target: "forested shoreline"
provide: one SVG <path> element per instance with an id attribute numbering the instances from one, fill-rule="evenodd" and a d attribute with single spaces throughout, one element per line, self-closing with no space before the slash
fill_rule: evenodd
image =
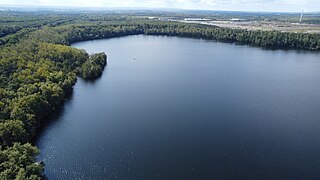
<path id="1" fill-rule="evenodd" d="M 54 21 L 22 26 L 7 29 L 1 33 L 0 46 L 0 141 L 1 148 L 0 155 L 0 179 L 43 179 L 43 164 L 35 163 L 35 157 L 39 151 L 28 142 L 36 135 L 38 129 L 46 120 L 48 115 L 57 111 L 58 107 L 62 104 L 66 95 L 71 91 L 76 81 L 77 76 L 86 79 L 94 79 L 100 76 L 107 62 L 107 56 L 103 53 L 89 55 L 86 51 L 70 47 L 69 45 L 75 42 L 96 39 L 100 39 L 140 34 L 153 35 L 163 35 L 196 38 L 246 44 L 263 47 L 300 49 L 309 50 L 320 50 L 320 34 L 285 33 L 274 31 L 251 31 L 230 29 L 194 24 L 186 24 L 175 22 L 137 20 L 129 18 L 119 19 L 107 18 L 103 21 L 100 17 L 91 21 L 82 21 L 68 17 L 61 17 Z"/>
<path id="2" fill-rule="evenodd" d="M 196 24 L 186 24 L 177 22 L 149 21 L 140 20 L 138 21 L 117 22 L 105 23 L 95 23 L 73 24 L 54 27 L 46 27 L 40 30 L 36 33 L 39 37 L 47 42 L 56 43 L 67 45 L 75 42 L 96 39 L 100 39 L 130 35 L 144 34 L 149 35 L 161 35 L 185 37 L 194 38 L 198 38 L 217 41 L 244 44 L 261 47 L 277 49 L 290 49 L 313 50 L 320 50 L 320 34 L 314 34 L 296 33 L 273 31 L 250 31 L 238 29 L 220 28 L 220 27 Z M 20 31 L 9 38 L 4 37 L 2 40 L 3 45 L 7 44 L 8 45 L 14 44 L 18 42 L 20 38 L 25 36 L 25 34 L 36 34 L 29 29 L 28 32 Z M 50 39 L 45 35 L 49 33 L 54 33 Z"/>
<path id="3" fill-rule="evenodd" d="M 274 31 L 251 31 L 236 29 L 231 29 L 205 25 L 195 24 L 188 24 L 173 22 L 165 22 L 135 21 L 137 22 L 132 22 L 125 25 L 121 24 L 98 24 L 100 25 L 89 24 L 86 26 L 76 24 L 71 26 L 65 26 L 65 28 L 72 32 L 73 36 L 70 37 L 70 42 L 75 42 L 84 40 L 99 39 L 128 35 L 138 34 L 155 35 L 160 35 L 175 36 L 193 38 L 198 38 L 217 41 L 244 44 L 261 47 L 277 49 L 291 49 L 314 50 L 320 50 L 320 34 L 312 34 L 294 33 Z"/>
<path id="4" fill-rule="evenodd" d="M 76 81 L 76 75 L 85 79 L 94 79 L 100 76 L 106 64 L 106 54 L 100 53 L 90 55 L 83 50 L 76 49 L 59 43 L 52 43 L 50 40 L 50 34 L 43 35 L 41 30 L 30 34 L 25 38 L 11 45 L 7 45 L 0 50 L 0 69 L 1 73 L 0 78 L 0 142 L 1 147 L 0 156 L 0 179 L 43 179 L 43 163 L 35 163 L 35 157 L 39 151 L 29 143 L 36 134 L 38 129 L 46 120 L 48 115 L 56 112 L 66 96 L 71 90 Z"/>

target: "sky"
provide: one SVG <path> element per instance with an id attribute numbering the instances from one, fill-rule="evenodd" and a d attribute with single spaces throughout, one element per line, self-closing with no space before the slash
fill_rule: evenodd
<path id="1" fill-rule="evenodd" d="M 299 12 L 303 9 L 307 12 L 311 12 L 320 11 L 320 0 L 0 0 L 0 5 L 20 5 L 43 6 L 68 6 L 85 7 L 122 8 L 164 8 L 187 9 L 216 10 L 237 11 L 257 11 L 280 12 Z"/>

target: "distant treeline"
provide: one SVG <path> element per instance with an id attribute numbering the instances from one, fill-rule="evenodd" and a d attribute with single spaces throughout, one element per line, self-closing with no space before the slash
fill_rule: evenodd
<path id="1" fill-rule="evenodd" d="M 34 27 L 24 27 L 15 33 L 3 37 L 0 49 L 0 171 L 0 179 L 43 179 L 43 164 L 34 162 L 35 156 L 38 152 L 37 148 L 27 143 L 35 136 L 40 125 L 45 122 L 49 114 L 56 111 L 63 102 L 66 95 L 71 91 L 77 76 L 87 79 L 93 79 L 100 76 L 106 63 L 106 55 L 102 53 L 90 55 L 83 50 L 77 49 L 67 46 L 74 42 L 86 40 L 107 38 L 139 34 L 158 35 L 179 36 L 248 44 L 265 47 L 280 48 L 290 48 L 312 50 L 320 50 L 320 34 L 306 34 L 284 33 L 273 31 L 252 31 L 228 29 L 211 26 L 173 22 L 138 20 L 127 18 L 121 20 L 108 18 L 104 21 L 89 20 L 61 25 Z"/>
<path id="2" fill-rule="evenodd" d="M 274 48 L 293 49 L 316 50 L 320 50 L 320 34 L 293 33 L 291 32 L 267 31 L 250 31 L 238 29 L 223 28 L 219 27 L 195 24 L 187 24 L 175 22 L 153 21 L 130 21 L 125 24 L 121 23 L 96 23 L 74 24 L 42 29 L 43 34 L 48 40 L 46 41 L 57 42 L 64 44 L 85 40 L 107 38 L 128 35 L 138 34 L 161 35 L 176 36 L 198 38 L 227 42 L 231 42 L 256 46 Z M 31 31 L 30 29 L 24 31 L 19 31 L 19 33 L 11 35 L 12 37 L 5 40 L 0 38 L 0 44 L 14 44 L 27 33 Z M 44 34 L 50 31 L 58 32 L 60 37 L 51 37 L 57 39 L 50 39 Z"/>

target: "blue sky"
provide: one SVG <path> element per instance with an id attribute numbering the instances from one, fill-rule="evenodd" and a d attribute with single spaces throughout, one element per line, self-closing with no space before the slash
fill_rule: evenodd
<path id="1" fill-rule="evenodd" d="M 222 10 L 241 11 L 260 11 L 283 12 L 296 12 L 301 11 L 302 7 L 306 11 L 320 11 L 320 0 L 0 0 L 0 4 L 21 5 L 53 6 L 70 6 L 93 7 L 105 7 L 109 8 L 116 7 L 138 7 L 167 8 L 190 9 Z"/>

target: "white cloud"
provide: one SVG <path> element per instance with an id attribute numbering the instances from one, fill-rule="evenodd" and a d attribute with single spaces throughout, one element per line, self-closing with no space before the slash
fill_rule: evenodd
<path id="1" fill-rule="evenodd" d="M 149 7 L 170 8 L 193 9 L 201 9 L 220 10 L 257 11 L 300 11 L 302 7 L 307 11 L 320 11 L 320 0 L 10 0 L 10 2 L 7 0 L 0 0 L 0 4 L 23 5 L 31 5 L 54 6 L 70 6 L 93 7 Z"/>

